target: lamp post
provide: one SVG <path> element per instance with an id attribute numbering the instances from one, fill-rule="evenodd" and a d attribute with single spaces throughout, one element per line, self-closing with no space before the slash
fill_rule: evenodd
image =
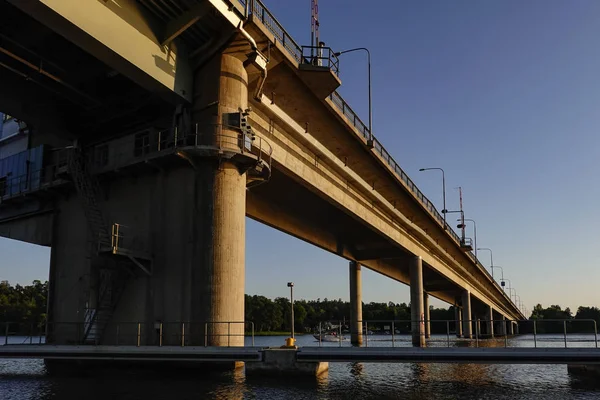
<path id="1" fill-rule="evenodd" d="M 293 289 L 294 283 L 292 282 L 288 282 L 287 285 L 290 289 L 291 312 L 291 331 L 292 345 L 294 341 L 294 306 L 293 293 Z"/>
<path id="2" fill-rule="evenodd" d="M 443 207 L 442 212 L 444 219 L 444 229 L 446 229 L 446 215 L 448 212 L 446 208 L 446 199 L 445 178 L 445 173 L 443 169 L 438 167 L 435 167 L 431 168 L 422 168 L 418 171 L 438 170 L 442 172 L 442 176 L 443 196 Z"/>
<path id="3" fill-rule="evenodd" d="M 505 280 L 504 279 L 503 274 L 503 268 L 500 266 L 493 266 L 493 268 L 496 268 L 501 270 L 501 281 Z"/>
<path id="4" fill-rule="evenodd" d="M 372 107 L 371 86 L 372 88 L 371 81 L 371 57 L 370 52 L 367 48 L 361 47 L 360 48 L 356 48 L 334 53 L 335 56 L 338 57 L 343 54 L 351 52 L 360 51 L 366 51 L 368 58 L 368 99 L 369 105 L 368 103 L 369 111 L 369 137 L 367 145 L 372 148 L 373 146 L 373 142 L 372 119 Z"/>
<path id="5" fill-rule="evenodd" d="M 493 269 L 493 253 L 491 249 L 489 248 L 478 248 L 478 250 L 485 250 L 490 252 L 491 267 L 492 277 L 493 278 L 494 278 Z"/>
<path id="6" fill-rule="evenodd" d="M 464 221 L 468 221 L 473 223 L 474 229 L 474 236 L 475 254 L 476 259 L 477 257 L 477 237 L 476 222 L 472 219 L 463 218 Z M 461 221 L 461 219 L 456 220 L 459 221 Z"/>

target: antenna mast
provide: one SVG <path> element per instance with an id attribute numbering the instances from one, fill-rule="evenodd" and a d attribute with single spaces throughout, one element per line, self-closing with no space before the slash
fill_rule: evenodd
<path id="1" fill-rule="evenodd" d="M 318 0 L 311 0 L 311 59 L 314 55 L 314 48 L 318 45 L 319 41 L 319 31 L 318 8 Z"/>
<path id="2" fill-rule="evenodd" d="M 461 220 L 461 227 L 462 235 L 461 235 L 463 244 L 465 241 L 465 225 L 463 208 L 462 197 L 462 187 L 458 187 L 459 191 L 460 206 Z"/>

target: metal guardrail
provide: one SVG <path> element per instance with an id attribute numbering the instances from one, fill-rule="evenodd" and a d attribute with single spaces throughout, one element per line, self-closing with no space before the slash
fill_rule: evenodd
<path id="1" fill-rule="evenodd" d="M 329 68 L 335 75 L 339 75 L 339 60 L 336 54 L 329 47 L 313 46 L 302 46 L 301 50 L 302 52 L 302 60 L 301 64 L 307 64 L 316 66 L 325 67 Z"/>
<path id="2" fill-rule="evenodd" d="M 280 41 L 293 58 L 301 63 L 303 59 L 303 48 L 296 43 L 260 0 L 238 0 L 245 8 L 247 17 L 250 13 L 258 18 L 273 35 L 276 39 Z M 375 150 L 388 165 L 395 174 L 408 188 L 423 206 L 431 215 L 449 234 L 455 241 L 459 248 L 461 245 L 461 239 L 449 224 L 444 223 L 444 218 L 437 210 L 431 201 L 425 196 L 374 136 L 372 137 Z M 371 138 L 369 130 L 359 117 L 343 99 L 338 92 L 333 92 L 329 97 L 332 102 L 342 113 L 366 140 Z M 504 293 L 502 289 L 471 251 L 467 255 L 486 276 L 492 281 L 499 291 L 503 293 L 508 301 L 513 304 L 512 300 Z"/>
<path id="3" fill-rule="evenodd" d="M 107 170 L 111 170 L 128 165 L 146 157 L 165 152 L 172 152 L 178 149 L 194 148 L 199 149 L 212 149 L 222 151 L 229 151 L 241 154 L 251 154 L 259 162 L 263 162 L 271 169 L 273 147 L 268 142 L 259 136 L 243 132 L 235 132 L 229 127 L 219 124 L 196 124 L 191 131 L 180 131 L 176 128 L 161 130 L 153 130 L 149 129 L 107 142 L 98 143 L 91 148 L 89 152 L 91 159 L 92 172 L 98 173 Z"/>
<path id="4" fill-rule="evenodd" d="M 251 321 L 210 321 L 208 322 L 158 322 L 150 323 L 134 322 L 120 322 L 110 323 L 111 330 L 103 332 L 113 344 L 119 346 L 159 346 L 175 344 L 182 347 L 189 346 L 199 346 L 208 347 L 210 338 L 227 337 L 227 347 L 230 347 L 232 338 L 244 337 L 250 335 L 252 347 L 255 342 L 255 324 Z M 61 341 L 74 345 L 87 345 L 94 346 L 99 345 L 98 341 L 86 342 L 84 332 L 89 320 L 84 322 L 54 323 L 42 324 L 14 322 L 0 322 L 0 336 L 4 336 L 3 345 L 9 345 L 9 337 L 24 337 L 23 342 L 14 344 L 25 344 L 38 345 L 45 344 L 47 336 L 51 337 L 59 331 Z M 226 329 L 218 328 L 226 324 Z M 154 333 L 148 336 L 149 329 Z"/>
<path id="5" fill-rule="evenodd" d="M 398 336 L 412 336 L 412 322 L 423 325 L 420 331 L 420 336 L 425 336 L 424 327 L 425 323 L 444 325 L 446 338 L 445 342 L 447 347 L 451 347 L 456 341 L 450 337 L 457 332 L 456 328 L 459 323 L 462 331 L 462 323 L 467 322 L 472 325 L 472 339 L 464 339 L 475 343 L 475 347 L 479 347 L 481 339 L 502 339 L 505 347 L 509 347 L 508 337 L 512 336 L 523 335 L 519 333 L 508 334 L 508 324 L 514 323 L 524 327 L 532 327 L 534 348 L 538 348 L 538 342 L 544 341 L 538 332 L 539 327 L 545 323 L 562 323 L 562 332 L 551 334 L 563 334 L 564 348 L 568 348 L 568 327 L 575 323 L 583 323 L 593 328 L 592 332 L 573 332 L 572 328 L 570 334 L 593 334 L 594 348 L 598 349 L 598 333 L 596 320 L 590 319 L 573 319 L 507 320 L 472 319 L 459 321 L 453 320 L 420 320 L 416 321 L 406 320 L 371 320 L 357 321 L 361 328 L 360 332 L 352 329 L 352 325 L 347 322 L 338 321 L 334 324 L 328 321 L 327 326 L 335 326 L 335 329 L 323 329 L 323 323 L 319 323 L 318 330 L 313 333 L 319 335 L 319 347 L 322 347 L 322 342 L 323 333 L 330 332 L 334 333 L 339 347 L 350 338 L 343 335 L 355 336 L 362 336 L 364 347 L 372 346 L 383 341 L 372 337 L 390 337 L 391 347 L 395 347 L 396 342 L 404 342 L 412 340 L 398 340 Z M 505 323 L 502 332 L 494 332 L 493 338 L 487 333 L 482 333 L 481 325 L 489 323 L 498 324 Z M 383 327 L 388 329 L 379 329 L 379 332 L 384 331 L 384 333 L 370 333 L 372 329 Z M 350 326 L 350 330 L 341 329 L 343 325 Z M 451 326 L 455 328 L 455 332 L 451 331 Z M 404 332 L 398 330 L 404 328 Z"/>

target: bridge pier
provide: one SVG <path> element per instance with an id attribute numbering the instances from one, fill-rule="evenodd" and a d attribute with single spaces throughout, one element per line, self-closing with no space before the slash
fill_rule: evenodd
<path id="1" fill-rule="evenodd" d="M 493 307 L 489 305 L 486 318 L 486 324 L 487 332 L 486 332 L 489 337 L 492 338 L 494 337 L 494 326 L 493 311 Z"/>
<path id="2" fill-rule="evenodd" d="M 411 257 L 409 270 L 410 278 L 411 320 L 412 343 L 414 346 L 425 347 L 425 332 L 423 320 L 424 318 L 424 311 L 423 302 L 424 298 L 423 291 L 423 281 L 422 258 L 418 256 Z"/>
<path id="3" fill-rule="evenodd" d="M 217 160 L 207 163 L 203 159 L 199 159 L 202 163 L 199 170 L 201 181 L 209 184 L 200 188 L 203 193 L 198 193 L 200 211 L 203 218 L 198 222 L 197 229 L 200 235 L 201 246 L 194 246 L 194 257 L 200 265 L 192 271 L 193 286 L 191 292 L 192 321 L 212 321 L 207 327 L 207 345 L 212 346 L 244 346 L 244 324 L 230 324 L 226 322 L 244 321 L 245 247 L 246 175 L 245 171 L 232 161 Z M 224 54 L 214 60 L 220 66 L 211 65 L 204 71 L 200 72 L 196 85 L 204 80 L 217 80 L 214 73 L 218 73 L 218 122 L 222 121 L 223 113 L 235 113 L 248 108 L 248 76 L 242 60 L 230 55 Z M 208 140 L 225 141 L 229 137 L 238 138 L 239 132 L 224 125 L 218 133 L 222 137 L 213 137 Z M 210 90 L 198 90 L 199 95 L 193 110 L 203 107 L 207 103 L 205 96 L 210 96 Z M 200 112 L 193 116 L 196 120 L 203 119 Z M 235 139 L 231 147 L 239 146 Z"/>
<path id="4" fill-rule="evenodd" d="M 514 335 L 514 325 L 513 321 L 509 321 L 509 333 L 511 336 Z"/>
<path id="5" fill-rule="evenodd" d="M 473 327 L 472 318 L 471 306 L 470 291 L 468 290 L 464 290 L 462 294 L 463 319 L 463 337 L 470 339 L 472 338 L 472 325 Z"/>
<path id="6" fill-rule="evenodd" d="M 424 310 L 425 338 L 430 338 L 431 334 L 430 316 L 429 297 L 428 293 L 424 292 L 424 301 L 423 306 Z"/>
<path id="7" fill-rule="evenodd" d="M 350 321 L 351 343 L 355 345 L 362 345 L 363 341 L 362 328 L 362 290 L 361 269 L 361 265 L 355 261 L 350 261 L 349 265 L 350 283 Z"/>
<path id="8" fill-rule="evenodd" d="M 456 337 L 458 338 L 462 337 L 462 312 L 461 308 L 457 305 L 455 305 L 455 325 Z"/>

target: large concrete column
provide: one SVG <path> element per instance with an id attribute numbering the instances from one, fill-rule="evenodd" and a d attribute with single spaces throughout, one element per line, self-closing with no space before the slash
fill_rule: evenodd
<path id="1" fill-rule="evenodd" d="M 489 305 L 486 318 L 486 322 L 487 334 L 490 338 L 494 338 L 493 311 L 493 307 Z"/>
<path id="2" fill-rule="evenodd" d="M 462 337 L 462 311 L 460 307 L 456 305 L 455 306 L 455 332 L 457 337 Z"/>
<path id="3" fill-rule="evenodd" d="M 471 339 L 472 337 L 472 325 L 473 327 L 472 321 L 471 304 L 470 293 L 468 290 L 464 290 L 462 296 L 463 320 L 463 337 Z"/>
<path id="4" fill-rule="evenodd" d="M 363 340 L 362 331 L 362 291 L 361 270 L 361 266 L 357 261 L 352 261 L 349 263 L 350 285 L 350 320 L 351 342 L 352 344 L 361 345 Z"/>
<path id="5" fill-rule="evenodd" d="M 245 251 L 246 174 L 240 171 L 237 165 L 227 159 L 203 161 L 198 167 L 195 185 L 198 202 L 199 214 L 203 217 L 196 223 L 202 245 L 198 247 L 202 254 L 195 254 L 201 261 L 191 274 L 195 277 L 192 289 L 192 315 L 197 322 L 208 322 L 207 342 L 208 346 L 244 346 L 244 325 L 238 322 L 244 321 Z M 224 113 L 236 112 L 247 108 L 248 94 L 247 86 L 248 78 L 242 60 L 229 55 L 221 55 L 220 60 L 218 117 L 220 122 Z M 215 138 L 216 142 L 233 146 L 237 145 L 237 139 L 227 140 L 228 137 L 237 138 L 239 132 L 224 125 L 219 129 L 212 129 L 210 125 L 204 128 L 208 136 L 216 134 L 223 135 Z"/>
<path id="6" fill-rule="evenodd" d="M 424 318 L 423 295 L 423 281 L 422 260 L 420 256 L 415 256 L 410 261 L 410 287 L 411 309 L 411 322 L 412 342 L 414 346 L 425 347 L 425 338 L 424 323 L 421 322 Z"/>
<path id="7" fill-rule="evenodd" d="M 425 338 L 430 338 L 431 333 L 430 318 L 429 297 L 428 293 L 424 293 L 424 299 L 423 306 L 424 310 Z"/>
<path id="8" fill-rule="evenodd" d="M 509 333 L 511 336 L 514 335 L 514 325 L 513 321 L 509 321 Z"/>
<path id="9" fill-rule="evenodd" d="M 506 334 L 506 319 L 503 314 L 501 317 L 501 322 L 500 327 L 501 329 L 500 334 L 503 336 L 507 335 Z"/>

